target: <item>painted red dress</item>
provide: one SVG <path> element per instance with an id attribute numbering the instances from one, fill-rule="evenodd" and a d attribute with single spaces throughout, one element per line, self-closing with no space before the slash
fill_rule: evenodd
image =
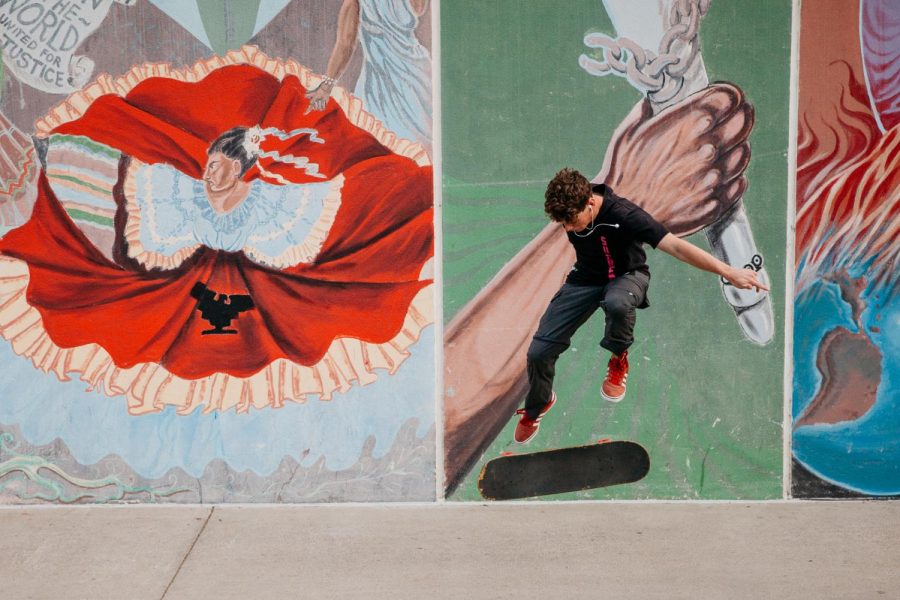
<path id="1" fill-rule="evenodd" d="M 115 189 L 115 236 L 111 253 L 102 253 L 73 221 L 42 173 L 32 219 L 0 240 L 0 253 L 28 266 L 27 306 L 37 310 L 46 339 L 34 340 L 56 356 L 35 356 L 35 351 L 16 350 L 64 379 L 70 371 L 110 394 L 125 393 L 133 412 L 149 412 L 173 403 L 184 410 L 277 405 L 313 392 L 325 397 L 355 381 L 370 381 L 375 367 L 395 368 L 412 339 L 397 344 L 398 335 L 414 339 L 430 319 L 412 306 L 432 282 L 421 274 L 433 253 L 432 169 L 389 150 L 372 132 L 352 121 L 334 99 L 324 111 L 306 113 L 308 102 L 299 76 L 284 74 L 281 78 L 247 63 L 219 67 L 195 82 L 151 76 L 122 96 L 107 93 L 93 101 L 80 117 L 53 128 L 52 134 L 94 141 L 123 153 Z M 166 164 L 199 181 L 211 141 L 234 126 L 273 128 L 286 132 L 302 128 L 314 129 L 325 143 L 316 143 L 308 136 L 265 142 L 281 155 L 305 156 L 318 166 L 319 177 L 288 163 L 265 162 L 266 174 L 297 185 L 342 179 L 339 205 L 312 261 L 274 267 L 251 259 L 245 252 L 214 249 L 201 245 L 170 268 L 135 259 L 126 175 L 131 164 Z M 235 335 L 204 335 L 212 329 L 191 292 L 199 282 L 216 293 L 251 297 L 253 308 L 240 313 L 232 323 Z M 395 358 L 385 361 L 377 356 L 393 343 Z M 244 176 L 248 181 L 264 177 L 256 166 Z"/>

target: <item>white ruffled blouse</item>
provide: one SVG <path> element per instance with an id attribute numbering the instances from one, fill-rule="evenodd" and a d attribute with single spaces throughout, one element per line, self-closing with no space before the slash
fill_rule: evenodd
<path id="1" fill-rule="evenodd" d="M 242 252 L 253 261 L 263 265 L 278 268 L 314 262 L 327 236 L 339 207 L 343 176 L 328 181 L 302 184 L 273 185 L 258 179 L 252 181 L 248 197 L 229 212 L 221 213 L 213 209 L 206 195 L 203 182 L 193 178 L 166 164 L 147 164 L 132 160 L 125 182 L 128 215 L 125 231 L 129 255 L 149 268 L 170 269 L 178 266 L 201 246 L 229 252 Z"/>

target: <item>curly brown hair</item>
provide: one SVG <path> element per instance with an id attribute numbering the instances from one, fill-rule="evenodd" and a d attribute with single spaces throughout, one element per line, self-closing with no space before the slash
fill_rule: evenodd
<path id="1" fill-rule="evenodd" d="M 591 186 L 588 180 L 578 171 L 570 168 L 563 168 L 551 179 L 546 190 L 544 208 L 546 213 L 553 221 L 561 223 L 571 222 L 585 207 L 591 196 Z"/>

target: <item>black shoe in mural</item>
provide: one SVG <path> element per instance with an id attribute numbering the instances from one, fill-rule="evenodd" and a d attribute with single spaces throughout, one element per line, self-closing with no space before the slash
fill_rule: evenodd
<path id="1" fill-rule="evenodd" d="M 237 334 L 238 330 L 226 329 L 231 323 L 242 312 L 248 311 L 254 307 L 253 301 L 249 295 L 241 294 L 221 294 L 207 288 L 204 284 L 197 282 L 191 291 L 191 296 L 197 299 L 197 310 L 201 310 L 201 317 L 213 325 L 213 329 L 203 331 L 201 335 L 216 334 Z"/>

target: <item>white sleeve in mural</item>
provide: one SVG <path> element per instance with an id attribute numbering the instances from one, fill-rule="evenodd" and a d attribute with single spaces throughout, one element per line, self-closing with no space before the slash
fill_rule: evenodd
<path id="1" fill-rule="evenodd" d="M 0 0 L 0 43 L 4 62 L 11 73 L 23 83 L 45 92 L 59 94 L 70 93 L 84 86 L 92 77 L 95 62 L 87 56 L 75 54 L 80 44 L 99 27 L 114 2 L 130 6 L 137 0 Z"/>
<path id="2" fill-rule="evenodd" d="M 418 18 L 411 8 L 408 0 L 360 0 L 359 35 L 364 54 L 364 62 L 354 93 L 363 99 L 367 110 L 383 121 L 385 125 L 400 137 L 418 142 L 427 148 L 431 145 L 431 67 L 429 51 L 415 37 Z"/>
<path id="3" fill-rule="evenodd" d="M 709 85 L 709 81 L 700 51 L 699 28 L 702 18 L 708 11 L 711 0 L 602 0 L 619 37 L 615 39 L 599 33 L 585 35 L 585 45 L 596 50 L 602 50 L 603 60 L 584 54 L 578 62 L 586 72 L 597 76 L 615 74 L 626 78 L 633 86 L 646 95 L 657 113 Z M 758 273 L 761 282 L 769 283 L 762 256 L 757 249 L 743 203 L 739 200 L 730 212 L 705 230 L 715 257 L 733 266 L 754 268 Z M 761 345 L 770 342 L 774 333 L 774 318 L 768 293 L 754 290 L 742 290 L 723 282 L 722 287 L 725 298 L 734 309 L 741 327 L 749 340 Z"/>

